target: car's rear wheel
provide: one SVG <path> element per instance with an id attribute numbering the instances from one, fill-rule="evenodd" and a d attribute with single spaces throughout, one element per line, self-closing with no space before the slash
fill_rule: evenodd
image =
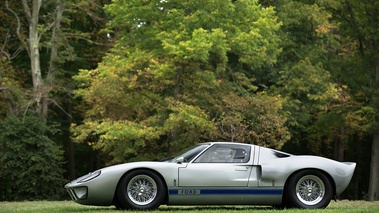
<path id="1" fill-rule="evenodd" d="M 166 193 L 166 189 L 160 177 L 155 173 L 149 170 L 136 170 L 129 173 L 122 178 L 118 186 L 117 193 L 118 199 L 122 207 L 126 209 L 135 209 L 140 210 L 153 209 L 158 208 L 163 201 Z"/>
<path id="2" fill-rule="evenodd" d="M 329 204 L 331 200 L 333 195 L 333 191 L 332 184 L 328 177 L 319 171 L 313 170 L 305 170 L 295 174 L 288 182 L 287 191 L 287 196 L 288 200 L 292 206 L 299 208 L 313 209 L 318 208 L 325 208 Z"/>

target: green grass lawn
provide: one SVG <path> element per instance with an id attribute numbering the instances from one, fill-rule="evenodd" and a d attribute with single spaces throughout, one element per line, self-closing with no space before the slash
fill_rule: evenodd
<path id="1" fill-rule="evenodd" d="M 292 209 L 278 210 L 274 209 L 269 206 L 162 206 L 158 209 L 154 211 L 146 211 L 149 212 L 182 212 L 186 213 L 195 212 L 212 212 L 217 213 L 236 212 L 240 213 L 255 212 L 280 212 L 284 213 L 291 212 L 328 212 L 332 213 L 337 212 L 379 212 L 379 201 L 375 202 L 357 201 L 340 201 L 336 202 L 332 201 L 326 209 L 316 210 L 306 210 Z M 85 206 L 77 204 L 71 201 L 35 201 L 33 202 L 0 202 L 0 212 L 3 213 L 21 212 L 30 213 L 38 212 L 55 213 L 67 213 L 90 212 L 127 212 L 118 210 L 113 207 L 103 207 Z"/>

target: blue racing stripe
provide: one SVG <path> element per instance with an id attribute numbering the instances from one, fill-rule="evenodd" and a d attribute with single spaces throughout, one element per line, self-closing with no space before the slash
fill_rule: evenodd
<path id="1" fill-rule="evenodd" d="M 169 194 L 172 195 L 279 195 L 283 194 L 283 190 L 279 189 L 199 189 L 183 189 L 175 190 L 177 189 L 173 190 L 169 190 Z"/>

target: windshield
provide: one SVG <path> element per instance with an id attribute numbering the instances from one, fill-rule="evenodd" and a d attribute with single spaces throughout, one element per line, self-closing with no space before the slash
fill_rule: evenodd
<path id="1" fill-rule="evenodd" d="M 179 158 L 180 159 L 183 158 L 183 161 L 181 162 L 189 162 L 201 152 L 208 147 L 209 147 L 209 144 L 199 144 L 184 150 L 170 157 L 165 158 L 160 161 L 166 162 L 177 163 Z"/>

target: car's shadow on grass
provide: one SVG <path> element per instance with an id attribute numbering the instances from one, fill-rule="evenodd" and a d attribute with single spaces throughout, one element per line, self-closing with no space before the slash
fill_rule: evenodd
<path id="1" fill-rule="evenodd" d="M 176 207 L 174 206 L 166 207 L 167 206 L 156 209 L 155 211 L 160 212 L 178 212 L 183 211 L 181 212 L 192 211 L 202 211 L 206 212 L 213 211 L 218 211 L 216 210 L 228 212 L 233 211 L 248 211 L 267 210 L 271 210 L 274 208 L 270 206 L 240 206 L 236 207 L 230 206 L 196 206 Z"/>
<path id="2" fill-rule="evenodd" d="M 274 208 L 270 206 L 239 206 L 235 207 L 231 206 L 161 206 L 160 208 L 153 210 L 138 211 L 136 210 L 125 210 L 117 209 L 114 207 L 100 207 L 82 208 L 78 209 L 68 208 L 63 211 L 66 212 L 100 212 L 104 213 L 123 212 L 224 212 L 243 211 L 247 211 L 252 212 L 256 211 L 273 210 Z"/>

